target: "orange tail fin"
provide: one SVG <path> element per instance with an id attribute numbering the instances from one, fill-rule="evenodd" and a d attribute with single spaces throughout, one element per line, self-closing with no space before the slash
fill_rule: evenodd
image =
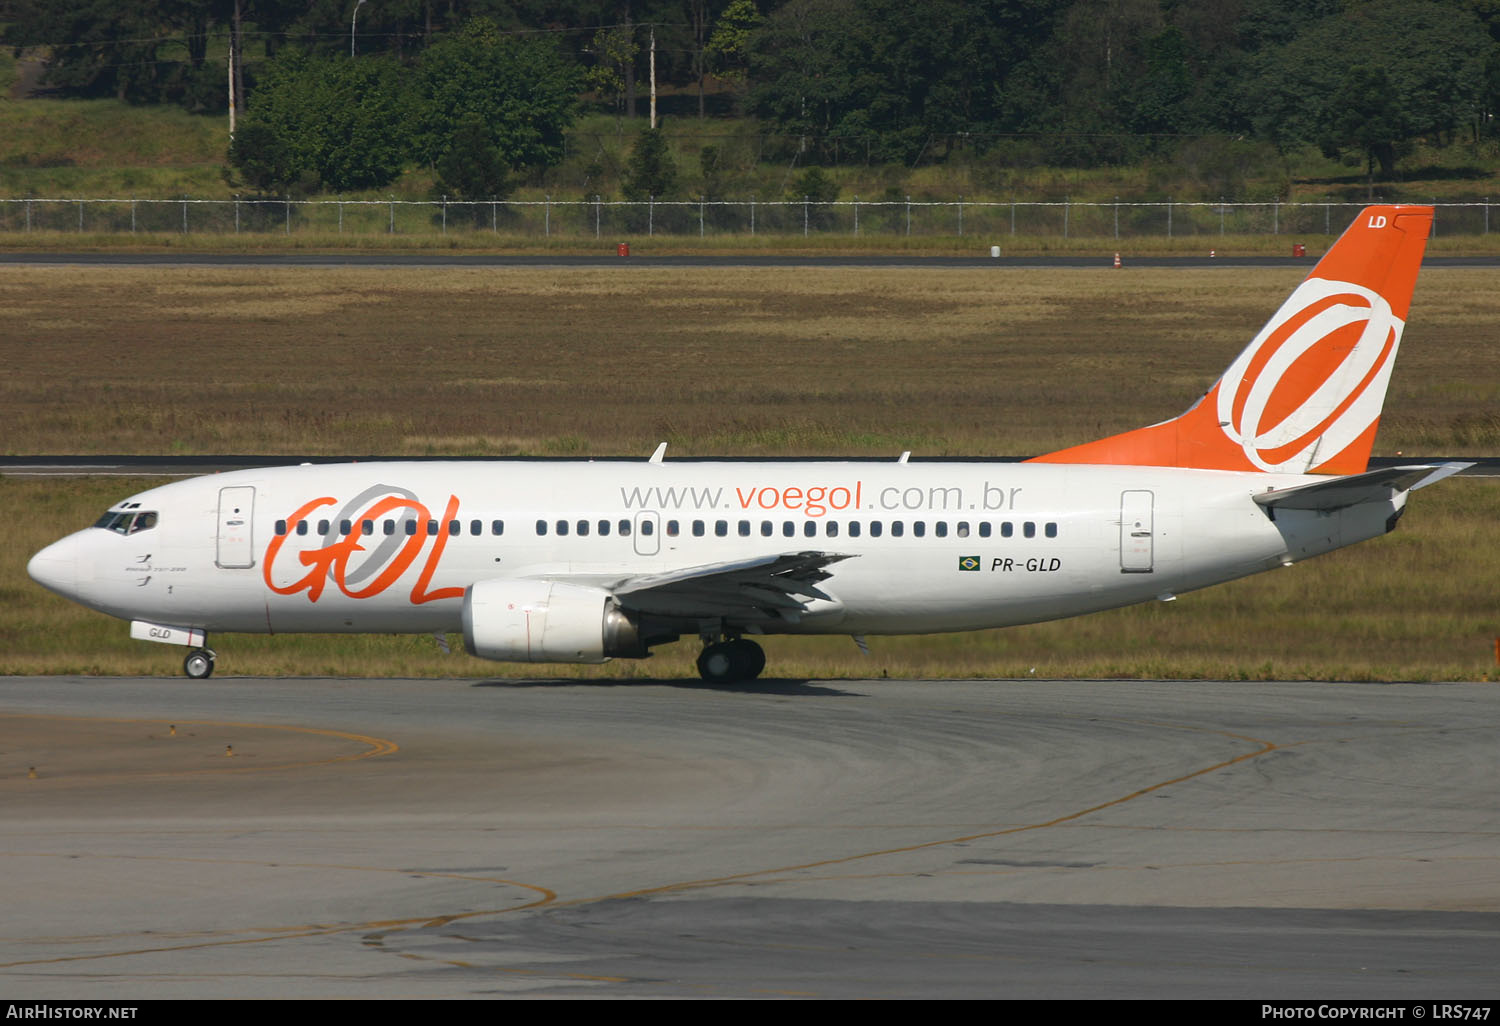
<path id="1" fill-rule="evenodd" d="M 1032 462 L 1154 466 L 1294 473 L 1350 474 L 1365 471 L 1433 217 L 1433 207 L 1373 206 L 1365 209 L 1204 397 L 1178 418 L 1035 458 Z"/>

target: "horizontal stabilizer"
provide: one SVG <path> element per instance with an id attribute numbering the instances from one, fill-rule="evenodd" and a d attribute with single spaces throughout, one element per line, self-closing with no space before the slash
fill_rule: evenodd
<path id="1" fill-rule="evenodd" d="M 1257 503 L 1271 509 L 1290 509 L 1332 511 L 1367 502 L 1387 500 L 1398 493 L 1420 489 L 1475 465 L 1464 461 L 1447 463 L 1399 466 L 1292 487 L 1267 491 L 1252 496 Z"/>

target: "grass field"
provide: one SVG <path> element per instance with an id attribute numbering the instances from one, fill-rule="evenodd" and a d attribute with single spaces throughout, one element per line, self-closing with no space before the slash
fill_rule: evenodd
<path id="1" fill-rule="evenodd" d="M 1208 386 L 1300 278 L 1299 270 L 1039 271 L 358 269 L 238 270 L 0 267 L 0 417 L 5 452 L 459 455 L 642 455 L 664 439 L 671 455 L 1026 455 L 1176 414 Z M 1419 494 L 1394 535 L 1292 568 L 1162 603 L 1057 623 L 981 634 L 873 640 L 869 659 L 845 639 L 770 639 L 770 675 L 1475 679 L 1494 672 L 1493 639 L 1500 633 L 1494 517 L 1500 482 L 1456 479 Z M 1447 269 L 1423 272 L 1376 453 L 1494 454 L 1499 434 L 1500 351 L 1491 338 L 1497 305 L 1491 271 Z M 28 554 L 154 480 L 13 478 L 0 481 L 0 505 L 14 537 L 0 560 L 0 672 L 179 673 L 180 650 L 128 641 L 125 625 L 51 597 L 24 577 Z M 518 669 L 440 653 L 431 638 L 220 637 L 221 673 L 513 675 Z M 601 668 L 525 667 L 523 675 L 690 676 L 695 645 L 682 643 L 643 663 L 617 662 Z"/>

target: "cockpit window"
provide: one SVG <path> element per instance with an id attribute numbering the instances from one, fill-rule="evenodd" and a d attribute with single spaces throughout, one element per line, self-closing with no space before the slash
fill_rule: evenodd
<path id="1" fill-rule="evenodd" d="M 158 512 L 152 511 L 119 510 L 107 512 L 95 523 L 95 527 L 113 531 L 123 535 L 133 534 L 154 528 L 158 522 Z"/>

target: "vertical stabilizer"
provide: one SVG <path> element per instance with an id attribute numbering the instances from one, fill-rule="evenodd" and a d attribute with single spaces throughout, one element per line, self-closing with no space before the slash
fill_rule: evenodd
<path id="1" fill-rule="evenodd" d="M 1032 462 L 1157 466 L 1290 473 L 1350 474 L 1365 471 L 1433 217 L 1433 207 L 1373 206 L 1365 209 L 1204 397 L 1181 417 L 1035 458 Z"/>

